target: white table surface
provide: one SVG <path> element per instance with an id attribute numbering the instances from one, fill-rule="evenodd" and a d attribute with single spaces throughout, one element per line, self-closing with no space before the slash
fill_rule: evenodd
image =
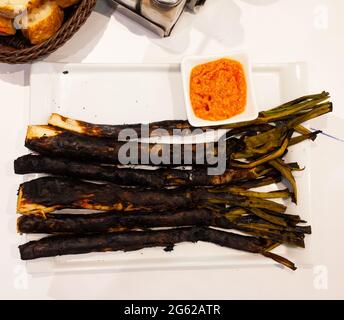
<path id="1" fill-rule="evenodd" d="M 233 269 L 219 268 L 215 269 L 152 271 L 120 273 L 103 273 L 36 276 L 31 276 L 26 273 L 24 264 L 20 261 L 17 248 L 19 237 L 15 231 L 16 190 L 23 177 L 13 175 L 13 159 L 26 152 L 23 145 L 29 106 L 29 65 L 14 66 L 0 65 L 0 90 L 2 113 L 0 129 L 1 141 L 0 173 L 1 177 L 0 201 L 2 208 L 0 215 L 0 298 L 36 299 L 71 299 L 75 298 L 116 299 L 251 299 L 259 298 L 314 299 L 344 298 L 344 253 L 343 246 L 344 216 L 342 207 L 344 175 L 344 143 L 322 134 L 312 147 L 312 187 L 312 219 L 313 233 L 308 242 L 314 257 L 314 267 L 301 269 L 295 272 L 276 267 Z M 135 63 L 146 62 L 178 62 L 184 54 L 206 54 L 244 48 L 250 52 L 253 62 L 283 62 L 306 61 L 309 67 L 309 88 L 312 93 L 326 89 L 331 92 L 335 106 L 335 112 L 325 120 L 316 121 L 313 126 L 344 140 L 344 92 L 343 88 L 344 58 L 343 18 L 344 0 L 210 0 L 197 16 L 186 14 L 170 39 L 159 39 L 107 6 L 104 0 L 100 0 L 97 8 L 85 25 L 67 44 L 49 57 L 46 61 Z"/>

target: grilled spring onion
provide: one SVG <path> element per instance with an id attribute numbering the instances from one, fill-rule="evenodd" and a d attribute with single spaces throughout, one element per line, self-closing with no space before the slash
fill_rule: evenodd
<path id="1" fill-rule="evenodd" d="M 91 180 L 109 181 L 119 185 L 128 186 L 141 186 L 157 188 L 161 188 L 173 186 L 211 186 L 231 184 L 240 181 L 253 180 L 265 174 L 265 167 L 258 167 L 251 169 L 235 169 L 231 168 L 227 169 L 223 175 L 212 176 L 208 175 L 207 168 L 199 167 L 195 167 L 190 170 L 182 170 L 163 168 L 152 170 L 146 170 L 131 168 L 125 168 L 114 165 L 110 165 L 78 161 L 61 158 L 55 158 L 38 155 L 26 155 L 15 160 L 14 165 L 15 173 L 19 174 L 38 173 L 46 173 Z"/>
<path id="2" fill-rule="evenodd" d="M 248 181 L 238 182 L 235 184 L 236 186 L 244 189 L 248 189 L 257 188 L 270 185 L 272 184 L 276 184 L 282 181 L 282 179 L 280 175 L 279 174 L 277 175 L 274 173 L 261 178 L 256 178 L 258 179 Z"/>
<path id="3" fill-rule="evenodd" d="M 287 123 L 288 128 L 293 128 L 305 122 L 315 118 L 326 114 L 333 111 L 333 104 L 330 102 L 326 102 L 319 105 L 318 105 L 311 110 L 300 115 L 292 117 Z"/>
<path id="4" fill-rule="evenodd" d="M 174 229 L 154 231 L 135 231 L 120 233 L 109 233 L 89 235 L 67 235 L 47 237 L 37 241 L 32 241 L 20 246 L 19 247 L 21 258 L 23 260 L 28 260 L 37 258 L 71 254 L 79 254 L 93 252 L 124 251 L 134 251 L 150 247 L 165 247 L 165 251 L 171 251 L 176 244 L 184 242 L 194 242 L 203 241 L 213 243 L 225 247 L 257 254 L 261 254 L 274 260 L 296 271 L 295 265 L 288 260 L 268 251 L 274 244 L 272 241 L 254 237 L 250 237 L 236 234 L 203 227 L 188 227 Z"/>
<path id="5" fill-rule="evenodd" d="M 272 160 L 268 163 L 281 173 L 283 177 L 285 177 L 290 184 L 290 185 L 292 192 L 292 198 L 293 202 L 297 204 L 298 195 L 297 192 L 297 185 L 291 169 L 286 165 L 282 159 L 274 159 L 276 160 Z"/>
<path id="6" fill-rule="evenodd" d="M 227 187 L 222 187 L 211 189 L 209 189 L 209 192 L 216 193 L 225 193 L 227 192 L 235 195 L 246 196 L 264 199 L 286 199 L 291 197 L 290 193 L 288 189 L 274 191 L 266 192 L 260 192 L 247 190 L 247 189 L 236 186 L 229 186 Z"/>
<path id="7" fill-rule="evenodd" d="M 175 212 L 171 211 L 162 213 L 160 212 L 148 212 L 118 213 L 108 212 L 85 214 L 48 214 L 44 217 L 32 215 L 18 217 L 17 224 L 18 233 L 44 233 L 48 234 L 69 233 L 75 233 L 79 234 L 90 233 L 111 232 L 121 230 L 146 229 L 164 227 L 197 226 L 210 226 L 227 228 L 228 229 L 233 228 L 233 224 L 226 218 L 222 215 L 214 213 L 206 209 L 190 209 L 192 210 L 179 211 Z"/>
<path id="8" fill-rule="evenodd" d="M 302 135 L 308 135 L 312 133 L 312 131 L 311 131 L 307 128 L 301 125 L 298 125 L 294 127 L 294 130 L 298 133 Z"/>
<path id="9" fill-rule="evenodd" d="M 319 130 L 310 133 L 304 134 L 294 137 L 290 139 L 289 146 L 292 146 L 300 143 L 307 140 L 311 140 L 314 141 L 317 137 L 318 133 L 319 134 L 323 132 Z"/>
<path id="10" fill-rule="evenodd" d="M 235 138 L 228 139 L 222 144 L 209 144 L 205 143 L 185 145 L 178 145 L 146 143 L 140 143 L 132 141 L 128 142 L 122 142 L 106 138 L 100 138 L 82 135 L 49 126 L 29 126 L 26 134 L 25 146 L 31 150 L 49 156 L 73 159 L 87 161 L 96 161 L 109 164 L 136 164 L 159 165 L 151 160 L 154 158 L 158 161 L 166 156 L 163 166 L 192 165 L 214 165 L 211 161 L 221 156 L 228 160 L 233 151 L 239 151 L 244 148 L 244 143 Z M 131 154 L 128 160 L 126 156 L 132 150 L 138 154 Z M 121 156 L 129 163 L 123 163 Z M 179 158 L 180 162 L 176 163 L 175 158 Z"/>
<path id="11" fill-rule="evenodd" d="M 265 155 L 270 152 L 271 152 L 276 148 L 281 145 L 286 135 L 283 136 L 284 128 L 275 128 L 268 132 L 264 132 L 265 141 L 264 143 L 262 135 L 251 136 L 245 139 L 246 147 L 244 151 L 235 152 L 232 156 L 233 159 L 246 159 L 254 157 L 261 155 Z M 305 133 L 291 138 L 289 142 L 288 147 L 293 146 L 307 140 L 312 140 L 313 142 L 322 131 L 316 131 L 308 133 L 308 129 L 305 128 L 305 130 L 298 130 Z M 253 140 L 256 139 L 257 143 L 255 146 Z M 258 140 L 261 140 L 261 143 L 259 144 Z M 269 136 L 265 135 L 269 132 Z M 256 146 L 258 143 L 258 147 Z"/>
<path id="12" fill-rule="evenodd" d="M 266 111 L 260 112 L 261 117 L 262 116 L 268 116 L 272 114 L 276 114 L 277 112 L 287 110 L 291 107 L 307 101 L 315 100 L 326 97 L 326 98 L 330 98 L 330 94 L 327 92 L 323 91 L 322 93 L 303 96 L 299 98 L 295 99 L 283 104 L 282 105 Z"/>
<path id="13" fill-rule="evenodd" d="M 316 137 L 321 131 L 311 132 L 302 126 L 302 123 L 325 114 L 331 112 L 333 107 L 331 102 L 327 102 L 319 104 L 319 100 L 310 110 L 305 109 L 303 113 L 298 113 L 280 122 L 278 126 L 267 131 L 251 136 L 246 136 L 244 140 L 246 145 L 245 150 L 236 152 L 232 155 L 232 159 L 238 159 L 255 157 L 261 155 L 263 159 L 268 154 L 272 152 L 277 148 L 280 147 L 286 136 L 289 130 L 294 130 L 302 134 L 300 137 L 290 138 L 288 147 L 296 144 L 308 139 L 315 140 Z M 275 112 L 281 112 L 281 109 L 277 108 L 277 111 L 267 111 L 264 113 L 266 117 L 270 117 Z M 304 105 L 309 105 L 307 101 Z M 324 98 L 320 98 L 321 101 Z"/>
<path id="14" fill-rule="evenodd" d="M 329 94 L 325 92 L 324 92 L 318 96 L 295 104 L 295 103 L 288 105 L 281 106 L 267 111 L 260 112 L 259 117 L 263 119 L 267 122 L 275 121 L 281 118 L 287 117 L 303 111 L 312 109 L 316 106 L 325 101 L 329 99 Z"/>
<path id="15" fill-rule="evenodd" d="M 242 128 L 246 127 L 248 128 L 257 125 L 264 125 L 270 122 L 275 122 L 303 111 L 312 109 L 318 104 L 330 98 L 329 93 L 325 92 L 318 94 L 310 95 L 299 98 L 284 104 L 276 108 L 266 111 L 260 113 L 258 118 L 252 121 L 231 124 L 220 127 L 213 127 L 213 129 L 217 129 L 221 128 L 225 129 Z M 117 140 L 122 129 L 130 129 L 136 133 L 137 137 L 141 137 L 141 124 L 123 125 L 112 125 L 94 124 L 81 121 L 61 116 L 61 115 L 55 113 L 51 115 L 48 123 L 53 126 L 76 133 L 92 136 L 101 137 L 109 137 Z M 174 133 L 173 129 L 186 130 L 184 129 L 190 130 L 195 129 L 185 120 L 178 120 L 174 121 L 164 121 L 152 123 L 149 124 L 149 134 L 152 136 L 161 135 L 161 131 L 159 132 L 155 129 L 163 129 L 169 133 L 170 135 Z M 240 130 L 239 132 L 234 131 L 233 134 L 238 134 L 244 132 Z M 202 128 L 206 130 L 210 128 Z"/>
<path id="16" fill-rule="evenodd" d="M 251 212 L 255 212 L 262 209 L 244 209 L 232 208 L 225 214 L 220 214 L 208 209 L 200 208 L 180 211 L 158 212 L 143 212 L 121 213 L 106 212 L 85 214 L 66 213 L 60 214 L 55 213 L 48 214 L 44 217 L 33 215 L 24 215 L 19 217 L 17 221 L 17 229 L 19 233 L 44 233 L 48 234 L 71 233 L 88 233 L 111 232 L 121 230 L 158 228 L 163 227 L 196 226 L 209 226 L 218 227 L 226 229 L 238 228 L 236 223 L 248 228 L 252 225 L 264 224 L 265 229 L 303 233 L 309 233 L 309 227 L 301 227 L 289 226 L 288 222 L 289 216 L 276 217 L 279 221 L 274 220 L 270 222 L 270 218 L 266 219 L 267 216 L 274 216 L 266 212 L 264 216 L 259 214 L 254 218 L 246 219 Z"/>
<path id="17" fill-rule="evenodd" d="M 136 133 L 138 138 L 142 137 L 141 136 L 141 132 L 142 124 L 113 125 L 94 124 L 73 119 L 62 116 L 54 112 L 50 117 L 48 123 L 49 125 L 73 132 L 81 134 L 90 136 L 103 137 L 113 138 L 117 140 L 122 130 L 131 130 Z M 162 121 L 149 124 L 149 136 L 158 136 L 160 135 L 158 130 L 163 129 L 167 131 L 170 135 L 173 134 L 173 130 L 177 129 L 182 130 L 187 129 L 191 129 L 191 127 L 187 121 L 173 120 L 168 120 L 166 121 Z"/>
<path id="18" fill-rule="evenodd" d="M 311 226 L 299 226 L 298 223 L 306 223 L 303 221 L 301 221 L 300 217 L 296 215 L 280 214 L 276 214 L 276 216 L 282 219 L 287 222 L 287 227 L 276 224 L 261 218 L 261 217 L 254 214 L 252 210 L 245 208 L 240 208 L 244 211 L 239 213 L 238 208 L 232 209 L 225 213 L 224 214 L 227 219 L 237 225 L 250 226 L 250 227 L 257 226 L 262 230 L 282 230 L 301 233 L 306 234 L 311 234 Z M 275 215 L 274 214 L 265 210 L 263 211 L 271 215 Z"/>
<path id="19" fill-rule="evenodd" d="M 231 165 L 236 168 L 247 169 L 253 168 L 259 165 L 265 164 L 266 163 L 272 160 L 276 159 L 280 157 L 284 154 L 288 147 L 293 131 L 291 129 L 281 145 L 277 149 L 272 152 L 261 157 L 249 163 L 245 163 L 233 162 Z"/>
<path id="20" fill-rule="evenodd" d="M 244 207 L 252 207 L 263 208 L 280 213 L 285 213 L 286 206 L 268 200 L 250 196 L 245 196 L 228 193 L 212 193 L 206 188 L 175 190 L 154 190 L 139 188 L 126 188 L 111 184 L 98 184 L 65 178 L 53 177 L 43 177 L 22 184 L 19 189 L 17 208 L 17 213 L 28 214 L 39 214 L 43 215 L 56 210 L 68 208 L 83 209 L 89 209 L 107 211 L 165 211 L 186 208 L 192 208 L 204 204 L 225 204 Z"/>
<path id="21" fill-rule="evenodd" d="M 49 121 L 50 126 L 30 126 L 25 144 L 33 150 L 43 154 L 39 156 L 24 156 L 15 162 L 16 173 L 41 172 L 88 179 L 109 181 L 133 186 L 133 188 L 124 188 L 109 184 L 98 184 L 63 178 L 42 178 L 20 185 L 18 201 L 18 212 L 26 214 L 18 219 L 18 232 L 71 233 L 75 235 L 59 235 L 28 243 L 20 247 L 22 260 L 63 254 L 102 251 L 133 250 L 160 245 L 170 251 L 176 243 L 206 241 L 237 249 L 261 254 L 294 269 L 294 265 L 289 261 L 270 252 L 275 247 L 283 243 L 304 247 L 304 236 L 312 232 L 310 227 L 297 225 L 304 222 L 299 216 L 285 214 L 286 206 L 265 199 L 289 197 L 291 192 L 293 200 L 297 201 L 297 192 L 292 170 L 303 170 L 296 164 L 285 164 L 282 159 L 288 147 L 308 139 L 314 140 L 319 132 L 312 132 L 301 125 L 304 122 L 332 111 L 332 103 L 328 102 L 329 93 L 324 93 L 298 98 L 271 110 L 261 112 L 256 120 L 221 127 L 231 130 L 227 132 L 227 157 L 233 166 L 222 176 L 206 176 L 204 167 L 193 167 L 189 172 L 161 168 L 153 172 L 131 169 L 120 169 L 113 164 L 119 164 L 118 153 L 124 143 L 117 141 L 122 129 L 132 129 L 140 137 L 141 125 L 117 126 L 97 125 L 66 118 L 54 113 Z M 170 135 L 176 129 L 193 129 L 186 121 L 164 121 L 150 124 L 149 130 L 150 136 L 161 135 L 156 129 L 165 129 Z M 249 189 L 280 182 L 282 176 L 291 184 L 291 191 L 255 192 Z M 88 215 L 61 215 L 48 213 L 62 208 L 82 208 L 107 211 Z M 165 145 L 139 144 L 138 149 L 144 152 L 159 154 Z M 248 237 L 208 228 L 209 226 L 238 230 L 252 236 Z M 153 231 L 133 231 L 161 227 L 183 227 L 176 229 Z M 192 155 L 189 163 L 198 164 L 194 155 L 196 145 L 191 145 Z M 209 155 L 215 157 L 220 153 L 217 146 L 203 160 Z M 186 186 L 182 188 L 169 190 L 161 188 L 172 186 Z M 141 189 L 140 185 L 152 187 L 159 190 Z M 291 137 L 292 132 L 297 132 L 301 136 Z M 232 137 L 241 135 L 241 141 Z M 117 211 L 133 211 L 129 213 L 122 213 Z M 202 162 L 206 165 L 211 165 L 206 161 Z M 172 151 L 169 159 L 173 159 Z M 238 159 L 246 159 L 239 163 Z"/>
<path id="22" fill-rule="evenodd" d="M 273 224 L 265 220 L 234 222 L 238 217 L 233 220 L 225 215 L 206 209 L 192 209 L 190 210 L 171 212 L 154 212 L 114 213 L 110 212 L 87 214 L 48 214 L 44 217 L 31 215 L 18 217 L 17 224 L 18 232 L 23 233 L 70 234 L 80 234 L 110 232 L 116 232 L 134 230 L 141 230 L 164 227 L 207 226 L 217 227 L 225 229 L 236 229 L 254 235 L 258 235 L 264 238 L 280 242 L 284 242 L 296 245 L 304 248 L 303 233 L 300 228 L 288 226 L 286 221 L 283 228 Z M 281 217 L 277 219 L 284 221 Z"/>

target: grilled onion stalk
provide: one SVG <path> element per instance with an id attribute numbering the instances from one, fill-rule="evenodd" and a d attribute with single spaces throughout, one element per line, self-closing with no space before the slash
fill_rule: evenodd
<path id="1" fill-rule="evenodd" d="M 244 128 L 248 130 L 255 125 L 263 125 L 271 122 L 275 122 L 298 113 L 312 109 L 320 103 L 330 99 L 329 93 L 325 92 L 318 94 L 310 95 L 299 98 L 286 103 L 276 108 L 266 111 L 260 113 L 258 118 L 252 121 L 231 124 L 220 127 L 213 127 L 213 129 L 217 129 L 222 128 L 226 129 L 239 128 Z M 94 124 L 73 119 L 54 113 L 51 116 L 48 123 L 53 126 L 58 127 L 73 132 L 85 135 L 100 137 L 109 137 L 117 140 L 122 129 L 130 129 L 136 132 L 137 136 L 141 138 L 141 124 L 117 125 Z M 162 133 L 155 130 L 157 129 L 165 129 L 170 135 L 174 133 L 174 129 L 184 130 L 186 129 L 190 130 L 195 129 L 185 120 L 176 120 L 174 121 L 165 121 L 150 123 L 149 126 L 149 132 L 150 136 L 158 136 Z M 233 133 L 241 133 L 244 131 L 234 132 Z M 203 129 L 209 129 L 209 127 Z"/>
<path id="2" fill-rule="evenodd" d="M 295 204 L 297 204 L 298 197 L 297 186 L 296 182 L 291 169 L 286 165 L 282 159 L 276 159 L 271 161 L 268 163 L 281 173 L 284 178 L 289 182 L 292 193 L 292 199 Z"/>
<path id="3" fill-rule="evenodd" d="M 234 163 L 234 161 L 231 165 L 236 168 L 247 169 L 253 168 L 260 165 L 264 164 L 272 160 L 282 157 L 285 153 L 288 147 L 293 131 L 291 129 L 287 134 L 282 143 L 275 150 L 260 157 L 251 162 L 247 163 L 238 162 L 238 161 Z"/>
<path id="4" fill-rule="evenodd" d="M 311 226 L 306 225 L 293 225 L 283 226 L 275 224 L 263 219 L 258 216 L 253 214 L 249 214 L 242 216 L 233 217 L 226 214 L 225 216 L 229 221 L 235 225 L 237 230 L 243 230 L 242 228 L 259 231 L 265 231 L 281 233 L 287 232 L 291 234 L 293 233 L 299 235 L 312 234 Z M 290 217 L 284 217 L 287 221 Z M 24 216 L 29 218 L 32 216 Z M 42 219 L 41 216 L 37 218 Z M 250 212 L 247 210 L 248 214 Z"/>
<path id="5" fill-rule="evenodd" d="M 196 165 L 216 165 L 216 161 L 219 157 L 223 156 L 225 160 L 230 158 L 232 152 L 244 149 L 244 143 L 235 138 L 229 138 L 221 144 L 199 143 L 200 144 L 180 145 L 145 143 L 139 143 L 134 141 L 126 142 L 122 142 L 107 138 L 101 138 L 82 135 L 49 126 L 29 126 L 26 134 L 25 146 L 31 150 L 49 156 L 58 157 L 86 161 L 92 161 L 110 164 L 130 164 L 134 165 L 138 164 L 155 165 L 161 164 L 163 158 L 167 158 L 163 163 L 164 166 Z"/>
<path id="6" fill-rule="evenodd" d="M 279 217 L 278 223 L 266 221 L 266 216 L 253 218 L 247 219 L 251 210 L 242 209 L 247 220 L 244 220 L 242 215 L 233 217 L 233 212 L 232 208 L 227 214 L 220 214 L 208 209 L 197 208 L 188 210 L 164 212 L 142 212 L 120 213 L 107 212 L 84 214 L 67 213 L 59 214 L 56 213 L 48 214 L 44 217 L 33 215 L 23 215 L 18 218 L 17 223 L 17 228 L 19 233 L 44 233 L 48 234 L 71 233 L 95 233 L 134 229 L 145 229 L 165 227 L 194 226 L 209 226 L 218 227 L 226 229 L 238 228 L 237 224 L 248 228 L 252 225 L 264 224 L 264 228 L 267 230 L 271 229 L 276 230 L 303 233 L 309 233 L 309 227 L 296 227 L 288 225 L 288 217 Z M 279 221 L 286 221 L 283 224 Z"/>
<path id="7" fill-rule="evenodd" d="M 261 254 L 274 260 L 296 271 L 295 265 L 288 260 L 273 253 L 268 250 L 276 244 L 269 240 L 254 237 L 250 237 L 203 227 L 187 227 L 174 229 L 154 231 L 136 231 L 120 233 L 109 233 L 89 235 L 72 235 L 50 236 L 37 241 L 32 241 L 18 247 L 19 248 L 22 261 L 45 257 L 50 257 L 60 255 L 89 253 L 90 252 L 126 251 L 134 251 L 151 247 L 165 247 L 165 251 L 171 251 L 176 244 L 184 242 L 194 242 L 203 241 L 213 243 L 225 247 L 257 254 Z"/>
<path id="8" fill-rule="evenodd" d="M 264 176 L 266 177 L 259 178 L 254 180 L 239 182 L 236 183 L 236 187 L 237 186 L 244 189 L 248 189 L 257 188 L 270 185 L 272 184 L 276 184 L 282 181 L 281 175 L 273 173 L 275 174 Z"/>
<path id="9" fill-rule="evenodd" d="M 38 155 L 25 155 L 15 160 L 14 165 L 15 173 L 19 174 L 40 173 L 46 173 L 91 180 L 108 181 L 119 185 L 128 186 L 142 186 L 156 188 L 161 188 L 173 186 L 214 186 L 232 184 L 241 181 L 253 180 L 262 176 L 266 172 L 264 167 L 258 167 L 251 169 L 235 169 L 231 168 L 227 169 L 223 175 L 212 176 L 208 175 L 207 168 L 199 167 L 195 167 L 190 170 L 182 170 L 163 168 L 150 170 L 119 167 L 115 165 L 102 164 L 78 161 L 61 158 L 55 158 Z"/>
<path id="10" fill-rule="evenodd" d="M 266 163 L 282 157 L 290 146 L 297 144 L 308 139 L 315 140 L 317 136 L 321 131 L 312 132 L 310 133 L 299 124 L 332 111 L 332 103 L 324 103 L 319 105 L 318 105 L 311 110 L 296 116 L 284 122 L 278 126 L 270 130 L 251 136 L 244 137 L 244 141 L 246 146 L 244 150 L 233 153 L 231 163 L 232 167 L 246 169 L 252 168 L 258 165 L 266 164 Z M 295 127 L 304 133 L 302 136 L 291 138 Z M 252 159 L 253 161 L 247 163 L 239 162 L 238 159 Z"/>
<path id="11" fill-rule="evenodd" d="M 276 147 L 280 146 L 283 141 L 281 141 L 281 137 L 286 137 L 283 135 L 285 132 L 285 127 L 280 128 L 275 128 L 268 132 L 264 132 L 264 137 L 260 134 L 253 136 L 247 137 L 243 140 L 246 142 L 246 147 L 244 151 L 235 152 L 232 156 L 233 159 L 245 159 L 267 154 L 268 153 L 273 151 Z M 288 147 L 293 146 L 307 140 L 312 140 L 313 142 L 322 131 L 316 131 L 307 134 L 303 134 L 298 136 L 292 137 L 289 142 Z"/>
<path id="12" fill-rule="evenodd" d="M 142 137 L 141 136 L 141 132 L 142 124 L 131 124 L 117 125 L 95 124 L 73 119 L 65 117 L 57 113 L 53 113 L 50 117 L 48 123 L 49 125 L 73 132 L 85 135 L 99 137 L 106 137 L 111 138 L 118 139 L 122 130 L 126 129 L 127 130 L 129 129 L 136 133 L 138 138 Z M 191 129 L 191 127 L 187 121 L 177 120 L 169 120 L 165 121 L 156 122 L 149 124 L 149 130 L 148 132 L 150 137 L 158 136 L 160 135 L 157 129 L 164 129 L 171 135 L 173 134 L 173 130 L 177 129 L 182 130 L 187 129 Z"/>
<path id="13" fill-rule="evenodd" d="M 274 212 L 283 213 L 286 211 L 286 206 L 261 198 L 228 193 L 216 193 L 210 192 L 208 188 L 173 190 L 164 189 L 160 190 L 140 188 L 120 187 L 113 184 L 99 184 L 87 182 L 69 178 L 57 177 L 43 177 L 22 184 L 19 189 L 17 208 L 17 213 L 28 214 L 43 214 L 66 208 L 89 209 L 107 211 L 165 211 L 186 208 L 193 208 L 206 203 L 213 204 L 225 204 L 244 207 L 249 207 L 264 208 Z"/>
<path id="14" fill-rule="evenodd" d="M 274 151 L 283 145 L 288 134 L 289 130 L 294 130 L 302 133 L 302 135 L 294 138 L 290 137 L 289 142 L 287 147 L 297 144 L 308 139 L 315 140 L 317 136 L 321 131 L 311 132 L 307 129 L 301 126 L 302 123 L 325 114 L 332 111 L 333 107 L 331 102 L 327 102 L 315 105 L 312 109 L 292 116 L 284 120 L 279 122 L 278 126 L 266 131 L 253 135 L 243 137 L 246 146 L 244 150 L 236 152 L 232 154 L 232 159 L 244 159 L 261 156 L 263 160 L 269 153 L 273 154 Z"/>
<path id="15" fill-rule="evenodd" d="M 150 212 L 118 213 L 114 214 L 110 212 L 87 214 L 48 214 L 44 217 L 32 215 L 24 215 L 18 218 L 17 223 L 18 232 L 23 233 L 67 234 L 80 234 L 110 232 L 116 232 L 132 230 L 141 230 L 164 227 L 201 226 L 209 226 L 227 229 L 236 229 L 254 235 L 282 243 L 289 243 L 300 247 L 304 247 L 303 234 L 303 229 L 288 226 L 286 221 L 284 226 L 275 225 L 263 219 L 248 221 L 239 221 L 235 223 L 236 218 L 233 220 L 225 215 L 206 209 L 192 209 L 190 210 L 171 212 Z"/>
<path id="16" fill-rule="evenodd" d="M 289 146 L 292 146 L 300 143 L 304 141 L 309 140 L 315 141 L 316 137 L 317 139 L 318 134 L 320 134 L 323 132 L 319 130 L 312 132 L 308 134 L 304 134 L 291 138 L 290 143 L 289 141 Z"/>
<path id="17" fill-rule="evenodd" d="M 23 215 L 18 218 L 17 223 L 18 232 L 23 233 L 43 233 L 48 234 L 71 233 L 81 234 L 90 233 L 112 232 L 122 230 L 147 229 L 165 227 L 198 226 L 209 226 L 220 227 L 230 229 L 234 226 L 224 215 L 214 213 L 206 209 L 193 209 L 189 210 L 173 212 L 146 212 L 118 213 L 108 212 L 85 214 L 55 214 L 48 214 L 44 217 L 32 215 Z"/>

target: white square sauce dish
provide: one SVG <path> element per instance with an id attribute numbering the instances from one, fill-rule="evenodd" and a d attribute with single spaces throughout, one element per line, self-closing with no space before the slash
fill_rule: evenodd
<path id="1" fill-rule="evenodd" d="M 257 107 L 252 79 L 252 67 L 248 55 L 244 53 L 232 53 L 234 54 L 211 56 L 188 56 L 183 59 L 181 65 L 185 103 L 188 120 L 191 125 L 195 127 L 216 126 L 231 124 L 239 122 L 254 120 L 258 117 L 258 107 Z M 242 112 L 224 119 L 218 120 L 207 120 L 196 115 L 193 106 L 191 98 L 191 79 L 192 73 L 195 67 L 222 60 L 223 59 L 228 59 L 235 62 L 239 62 L 238 66 L 241 65 L 245 79 L 246 85 L 246 97 Z"/>

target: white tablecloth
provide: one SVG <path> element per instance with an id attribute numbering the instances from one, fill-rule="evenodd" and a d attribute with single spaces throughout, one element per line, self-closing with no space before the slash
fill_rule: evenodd
<path id="1" fill-rule="evenodd" d="M 153 299 L 179 299 L 288 298 L 344 298 L 344 251 L 342 247 L 344 226 L 344 216 L 341 202 L 343 198 L 344 168 L 342 157 L 344 153 L 344 143 L 322 134 L 312 147 L 312 186 L 311 190 L 313 234 L 307 242 L 313 252 L 314 267 L 299 270 L 294 272 L 276 267 L 233 269 L 220 268 L 216 269 L 155 271 L 116 273 L 102 273 L 37 276 L 27 275 L 18 255 L 19 236 L 15 232 L 15 220 L 16 192 L 22 177 L 13 175 L 13 159 L 26 152 L 23 145 L 29 109 L 29 65 L 14 66 L 0 65 L 1 132 L 1 183 L 0 201 L 1 205 L 0 240 L 0 298 L 25 298 L 64 299 L 76 298 Z M 344 0 L 210 0 L 198 15 L 185 14 L 172 37 L 167 39 L 159 39 L 107 6 L 104 0 L 100 0 L 97 8 L 85 25 L 66 45 L 45 60 L 50 61 L 81 62 L 178 62 L 184 54 L 205 54 L 243 48 L 249 51 L 253 62 L 284 62 L 307 61 L 309 68 L 309 87 L 311 92 L 326 90 L 331 91 L 336 111 L 325 121 L 320 121 L 313 125 L 340 139 L 344 139 L 344 99 L 343 83 L 344 65 L 343 13 Z"/>

